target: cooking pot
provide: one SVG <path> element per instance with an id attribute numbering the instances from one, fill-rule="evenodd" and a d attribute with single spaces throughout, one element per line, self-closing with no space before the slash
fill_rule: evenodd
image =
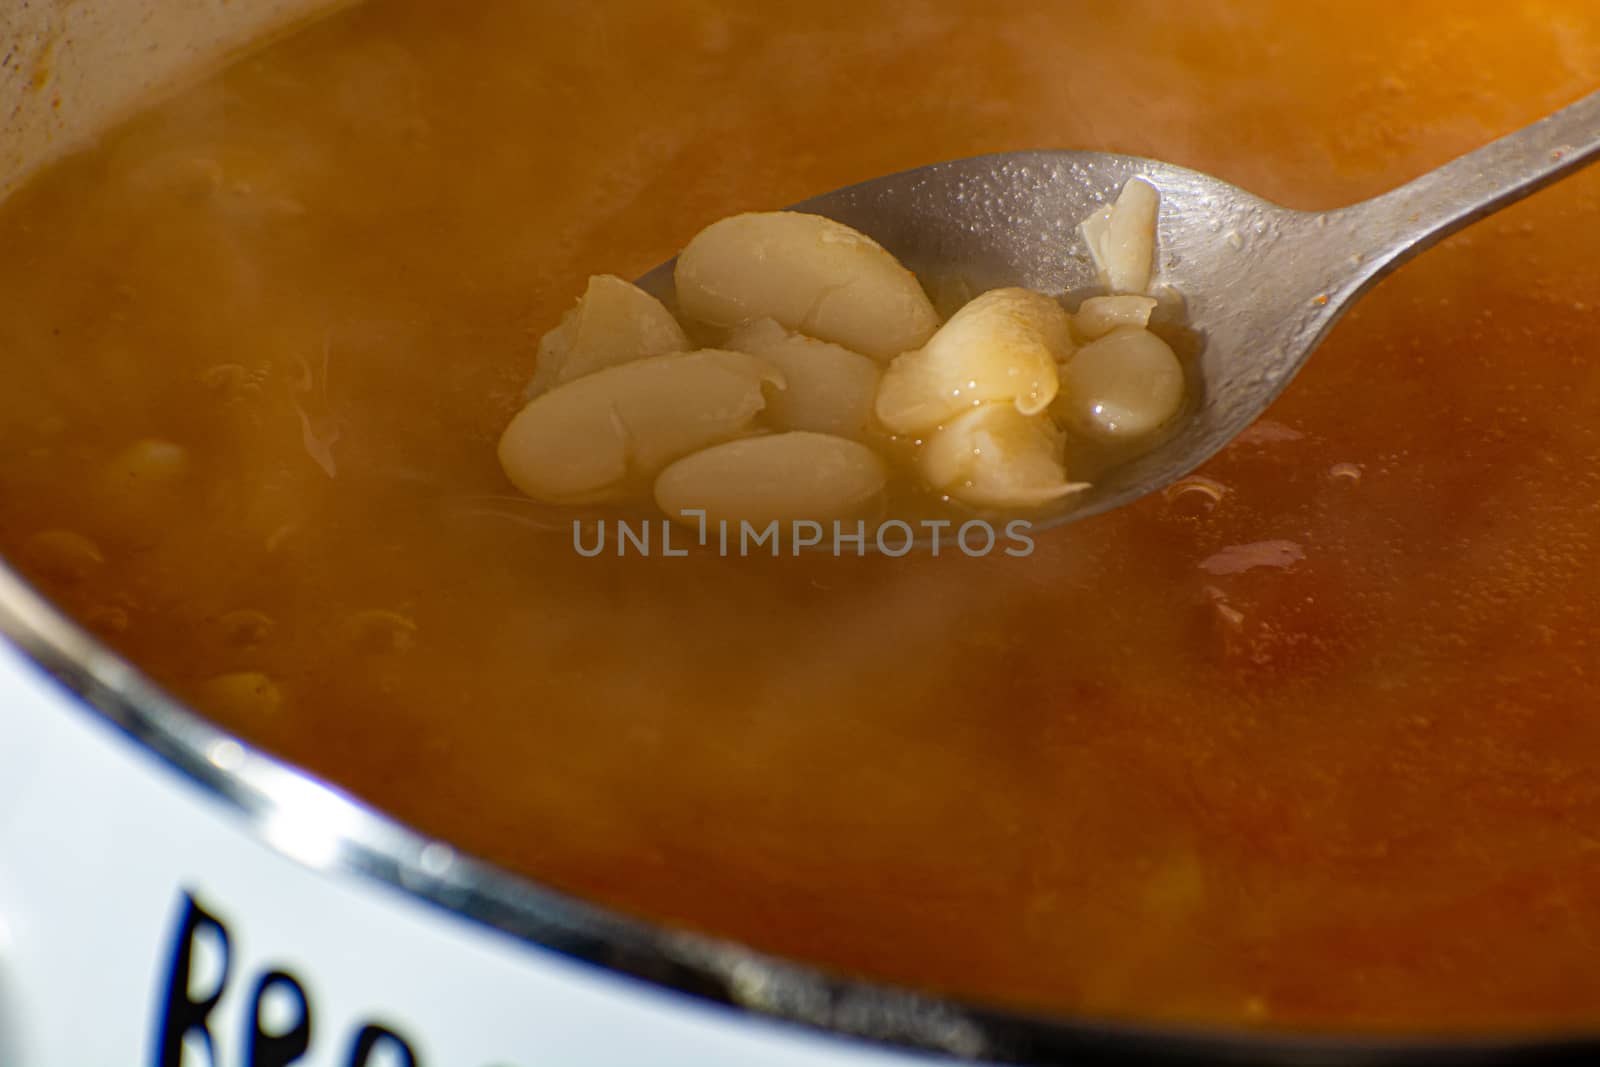
<path id="1" fill-rule="evenodd" d="M 1046 1065 L 1110 1062 L 1355 1063 L 1595 1062 L 1600 1044 L 1578 1041 L 1442 1043 L 1167 1030 L 1017 1016 L 904 991 L 844 981 L 727 943 L 642 924 L 536 886 L 417 833 L 220 730 L 171 699 L 0 565 L 0 836 L 0 1067 L 61 1067 L 72 1064 L 458 1064 L 462 1067 L 611 1064 L 775 1065 L 861 1067 L 953 1059 Z M 219 4 L 206 0 L 21 0 L 0 11 L 0 195 L 160 92 L 328 8 L 312 0 Z"/>

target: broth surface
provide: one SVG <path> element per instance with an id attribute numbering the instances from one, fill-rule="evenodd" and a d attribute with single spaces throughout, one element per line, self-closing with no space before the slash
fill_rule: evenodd
<path id="1" fill-rule="evenodd" d="M 1297 0 L 1036 4 L 996 17 L 990 3 L 439 3 L 377 0 L 250 57 L 51 170 L 0 210 L 0 553 L 115 647 L 229 727 L 427 831 L 563 890 L 854 974 L 1035 1010 L 1262 1027 L 1461 1031 L 1600 1024 L 1600 172 L 1562 183 L 1410 264 L 1361 303 L 1264 420 L 1178 491 L 1042 537 L 1031 558 L 580 559 L 567 536 L 528 528 L 493 450 L 533 368 L 536 342 L 595 272 L 643 273 L 708 222 L 942 158 L 1039 147 L 1098 148 L 1172 159 L 1296 207 L 1328 208 L 1374 194 L 1570 101 L 1600 81 L 1600 12 L 1583 0 L 1474 5 L 1353 0 L 1334 16 Z M 222 686 L 206 680 L 241 670 L 264 674 L 281 700 Z"/>

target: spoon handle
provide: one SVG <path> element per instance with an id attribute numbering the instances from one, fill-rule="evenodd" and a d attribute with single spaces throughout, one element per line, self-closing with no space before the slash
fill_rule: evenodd
<path id="1" fill-rule="evenodd" d="M 1346 209 L 1360 216 L 1366 262 L 1374 274 L 1384 274 L 1457 231 L 1587 165 L 1600 156 L 1600 92 L 1595 92 L 1539 121 L 1454 160 L 1386 194 Z"/>

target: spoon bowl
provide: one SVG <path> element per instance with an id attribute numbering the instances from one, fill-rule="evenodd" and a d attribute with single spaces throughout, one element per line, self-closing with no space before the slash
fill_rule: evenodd
<path id="1" fill-rule="evenodd" d="M 1326 213 L 1286 209 L 1214 177 L 1173 164 L 1126 155 L 1075 151 L 1013 152 L 939 163 L 853 185 L 791 206 L 792 210 L 824 215 L 867 233 L 927 283 L 957 276 L 973 295 L 1000 286 L 1019 286 L 1050 293 L 1083 294 L 1098 287 L 1095 267 L 1078 224 L 1116 198 L 1128 179 L 1144 178 L 1161 193 L 1152 292 L 1182 295 L 1182 326 L 1196 342 L 1187 360 L 1190 394 L 1187 408 L 1154 444 L 1092 476 L 1093 488 L 1029 517 L 1038 530 L 1098 514 L 1163 488 L 1193 471 L 1258 418 L 1287 385 L 1338 319 L 1375 283 L 1406 260 L 1469 224 L 1590 163 L 1600 152 L 1600 92 L 1377 198 Z M 673 259 L 644 275 L 637 284 L 673 306 Z"/>

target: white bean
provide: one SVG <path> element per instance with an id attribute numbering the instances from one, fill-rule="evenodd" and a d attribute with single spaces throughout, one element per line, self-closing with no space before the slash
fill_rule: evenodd
<path id="1" fill-rule="evenodd" d="M 1109 227 L 1114 205 L 1107 204 L 1083 219 L 1079 225 L 1079 231 L 1085 241 L 1096 269 L 1099 284 L 1103 287 L 1110 287 L 1106 266 L 1105 240 Z"/>
<path id="2" fill-rule="evenodd" d="M 699 233 L 679 255 L 674 275 L 680 309 L 689 318 L 729 330 L 762 318 L 772 318 L 784 326 L 883 361 L 923 344 L 939 325 L 937 315 L 914 275 L 871 238 L 845 225 L 820 216 L 794 212 L 746 213 L 716 222 Z"/>
<path id="3" fill-rule="evenodd" d="M 592 275 L 582 297 L 540 341 L 535 374 L 524 395 L 529 400 L 553 387 L 594 372 L 642 358 L 687 351 L 691 346 L 682 328 L 663 304 L 645 291 L 613 275 Z"/>
<path id="4" fill-rule="evenodd" d="M 170 441 L 158 439 L 143 439 L 135 442 L 120 452 L 111 460 L 106 469 L 108 484 L 113 491 L 135 494 L 146 493 L 173 486 L 185 478 L 190 466 L 189 456 L 183 447 Z"/>
<path id="5" fill-rule="evenodd" d="M 859 439 L 865 436 L 874 423 L 873 407 L 880 377 L 880 366 L 873 360 L 834 344 L 792 333 L 772 319 L 762 319 L 735 332 L 725 347 L 758 356 L 780 369 L 788 387 L 770 398 L 765 419 L 779 429 L 812 431 Z"/>
<path id="6" fill-rule="evenodd" d="M 214 676 L 200 683 L 196 690 L 197 699 L 202 708 L 237 719 L 258 722 L 269 720 L 278 712 L 283 703 L 283 694 L 271 678 L 262 673 L 254 671 L 241 671 Z"/>
<path id="7" fill-rule="evenodd" d="M 1136 295 L 1113 295 L 1096 297 L 1085 300 L 1073 317 L 1074 334 L 1085 342 L 1099 339 L 1120 326 L 1146 327 L 1157 302 L 1154 298 Z"/>
<path id="8" fill-rule="evenodd" d="M 931 434 L 918 456 L 920 472 L 929 485 L 967 503 L 982 507 L 1036 507 L 1089 487 L 1087 483 L 1068 482 L 1063 458 L 1064 436 L 1047 415 L 1024 415 L 1008 403 L 987 403 L 966 412 Z"/>
<path id="9" fill-rule="evenodd" d="M 1101 283 L 1115 293 L 1147 293 L 1151 281 L 1160 193 L 1145 179 L 1133 178 L 1125 184 L 1114 204 L 1095 213 L 1083 221 L 1080 227 L 1099 272 Z"/>
<path id="10" fill-rule="evenodd" d="M 87 537 L 72 530 L 60 529 L 48 529 L 34 534 L 24 544 L 23 560 L 29 565 L 58 580 L 67 580 L 75 583 L 87 581 L 105 562 L 105 557 L 98 545 Z"/>
<path id="11" fill-rule="evenodd" d="M 982 402 L 1008 400 L 1024 415 L 1045 410 L 1060 388 L 1056 364 L 1072 353 L 1070 317 L 1053 298 L 1027 289 L 1005 288 L 983 293 L 956 313 L 920 350 L 900 356 L 891 363 L 880 386 L 875 407 L 880 421 L 895 433 L 913 433 L 929 429 Z"/>
<path id="12" fill-rule="evenodd" d="M 706 522 L 749 523 L 759 527 L 773 521 L 788 523 L 799 519 L 820 522 L 863 517 L 878 501 L 887 479 L 886 465 L 873 450 L 852 440 L 803 430 L 732 441 L 692 454 L 667 467 L 656 480 L 655 499 L 663 511 L 676 520 L 699 523 L 699 516 L 685 516 L 685 510 L 704 510 Z"/>
<path id="13" fill-rule="evenodd" d="M 1150 433 L 1172 418 L 1182 406 L 1185 388 L 1183 367 L 1170 347 L 1153 333 L 1134 327 L 1120 327 L 1079 350 L 1062 368 L 1063 389 L 1052 411 L 1065 422 L 1094 437 L 1107 440 L 1135 438 Z"/>
<path id="14" fill-rule="evenodd" d="M 179 505 L 194 465 L 192 457 L 184 447 L 171 441 L 153 438 L 136 441 L 121 450 L 106 463 L 102 471 L 100 498 L 115 511 L 120 521 L 135 529 L 148 530 L 169 522 L 173 509 Z"/>
<path id="15" fill-rule="evenodd" d="M 763 360 L 744 353 L 704 350 L 692 353 L 660 356 L 612 367 L 561 385 L 529 402 L 510 423 L 499 442 L 499 459 L 510 481 L 527 496 L 550 503 L 578 503 L 608 498 L 626 489 L 629 481 L 652 476 L 669 462 L 697 449 L 747 433 L 766 403 L 763 384 L 783 388 L 783 375 Z"/>

